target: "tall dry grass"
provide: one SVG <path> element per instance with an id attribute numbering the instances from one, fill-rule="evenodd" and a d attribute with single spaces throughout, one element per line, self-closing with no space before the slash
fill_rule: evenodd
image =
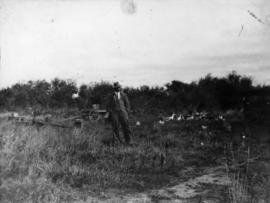
<path id="1" fill-rule="evenodd" d="M 118 188 L 124 191 L 129 189 L 136 190 L 143 190 L 166 185 L 171 180 L 177 178 L 182 167 L 191 165 L 195 167 L 207 166 L 220 162 L 223 150 L 223 144 L 228 140 L 222 138 L 229 134 L 217 128 L 217 124 L 209 125 L 207 132 L 202 135 L 206 137 L 202 147 L 199 133 L 202 123 L 197 121 L 178 123 L 171 122 L 164 126 L 152 126 L 148 123 L 133 130 L 136 145 L 132 146 L 118 145 L 112 146 L 103 138 L 110 137 L 111 129 L 104 128 L 103 124 L 97 123 L 79 128 L 66 129 L 49 126 L 39 127 L 32 125 L 22 125 L 2 119 L 0 123 L 0 202 L 72 202 L 83 199 L 88 195 L 94 196 L 109 188 Z M 230 202 L 260 201 L 269 200 L 269 188 L 270 184 L 268 171 L 270 166 L 264 165 L 264 171 L 254 163 L 242 164 L 256 155 L 253 149 L 247 154 L 247 146 L 240 149 L 229 149 L 229 153 L 228 174 L 233 183 L 229 189 Z M 218 144 L 211 143 L 214 135 L 221 139 L 214 139 Z M 269 149 L 269 145 L 264 145 L 265 155 Z M 240 163 L 240 167 L 234 168 L 232 166 Z"/>
<path id="2" fill-rule="evenodd" d="M 107 146 L 103 144 L 104 135 L 110 132 L 100 124 L 87 125 L 82 128 L 65 129 L 49 126 L 39 127 L 31 125 L 27 126 L 4 120 L 1 120 L 0 127 L 1 136 L 0 155 L 1 182 L 0 191 L 0 196 L 1 202 L 51 202 L 72 201 L 83 198 L 83 190 L 94 191 L 99 192 L 107 188 L 114 187 L 125 189 L 130 188 L 141 189 L 146 187 L 153 183 L 158 185 L 157 178 L 162 172 L 170 167 L 170 160 L 172 164 L 178 161 L 176 157 L 169 155 L 162 144 L 158 143 L 141 141 L 135 146 L 131 147 L 123 145 Z"/>
<path id="3" fill-rule="evenodd" d="M 269 161 L 270 156 L 267 158 L 267 152 L 270 153 L 269 146 L 266 148 L 263 147 L 263 144 L 255 147 L 261 149 L 260 153 L 258 153 L 257 149 L 252 149 L 249 145 L 243 146 L 243 145 L 236 147 L 234 150 L 231 144 L 229 150 L 229 157 L 227 154 L 227 162 L 225 165 L 227 170 L 227 174 L 229 178 L 231 183 L 228 189 L 229 202 L 234 203 L 266 203 L 270 202 L 270 165 Z"/>

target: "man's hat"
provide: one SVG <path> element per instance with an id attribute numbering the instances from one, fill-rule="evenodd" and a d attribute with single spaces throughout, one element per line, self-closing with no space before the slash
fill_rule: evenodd
<path id="1" fill-rule="evenodd" d="M 114 84 L 113 82 L 113 87 L 116 88 L 121 88 L 121 84 L 120 86 L 119 82 L 115 82 Z"/>

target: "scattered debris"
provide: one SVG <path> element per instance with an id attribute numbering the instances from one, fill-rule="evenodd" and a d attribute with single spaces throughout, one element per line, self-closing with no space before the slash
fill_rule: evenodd
<path id="1" fill-rule="evenodd" d="M 170 121 L 175 119 L 176 118 L 176 114 L 174 112 L 171 116 L 167 117 L 164 118 L 165 121 Z"/>
<path id="2" fill-rule="evenodd" d="M 78 111 L 79 115 L 72 116 L 61 120 L 55 120 L 51 119 L 53 118 L 52 114 L 33 113 L 30 115 L 20 115 L 16 112 L 12 112 L 8 114 L 6 114 L 6 116 L 9 120 L 13 120 L 16 122 L 23 124 L 32 125 L 36 125 L 41 126 L 48 125 L 65 128 L 77 127 L 81 127 L 84 121 L 85 122 L 94 121 L 98 121 L 106 119 L 106 116 L 108 116 L 108 112 L 106 110 L 100 109 L 99 110 L 99 106 L 94 106 L 94 108 L 90 109 L 84 109 L 79 112 Z M 72 125 L 69 125 L 71 121 Z"/>
<path id="3" fill-rule="evenodd" d="M 186 118 L 188 119 L 185 120 L 194 120 L 194 116 L 192 115 Z"/>
<path id="4" fill-rule="evenodd" d="M 184 117 L 181 113 L 177 118 L 178 121 L 184 120 Z"/>

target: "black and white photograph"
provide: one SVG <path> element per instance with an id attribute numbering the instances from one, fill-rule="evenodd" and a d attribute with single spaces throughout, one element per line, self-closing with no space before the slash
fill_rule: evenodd
<path id="1" fill-rule="evenodd" d="M 270 203 L 270 0 L 0 0 L 0 203 Z"/>

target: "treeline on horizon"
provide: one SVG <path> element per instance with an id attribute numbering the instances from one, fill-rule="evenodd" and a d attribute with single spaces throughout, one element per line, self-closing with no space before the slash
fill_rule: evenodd
<path id="1" fill-rule="evenodd" d="M 130 87 L 123 87 L 123 89 L 128 95 L 133 109 L 138 111 L 151 112 L 160 112 L 164 111 L 177 112 L 185 110 L 191 112 L 191 111 L 216 110 L 241 109 L 245 103 L 253 103 L 259 106 L 269 104 L 270 98 L 270 85 L 254 85 L 251 77 L 239 75 L 234 71 L 223 77 L 215 77 L 209 74 L 197 81 L 186 83 L 174 80 L 168 83 L 163 87 L 157 86 L 150 86 L 144 85 L 138 88 Z M 7 88 L 0 89 L 0 110 L 13 110 L 19 108 L 25 108 L 30 107 L 47 109 L 52 108 L 72 108 L 76 107 L 83 108 L 90 108 L 92 104 L 99 104 L 104 107 L 106 104 L 108 96 L 113 90 L 112 83 L 104 81 L 95 83 L 85 84 L 78 86 L 74 80 L 64 80 L 56 78 L 49 82 L 45 80 L 29 81 L 25 83 L 17 83 Z M 79 92 L 79 98 L 76 100 L 72 99 L 72 94 Z"/>

